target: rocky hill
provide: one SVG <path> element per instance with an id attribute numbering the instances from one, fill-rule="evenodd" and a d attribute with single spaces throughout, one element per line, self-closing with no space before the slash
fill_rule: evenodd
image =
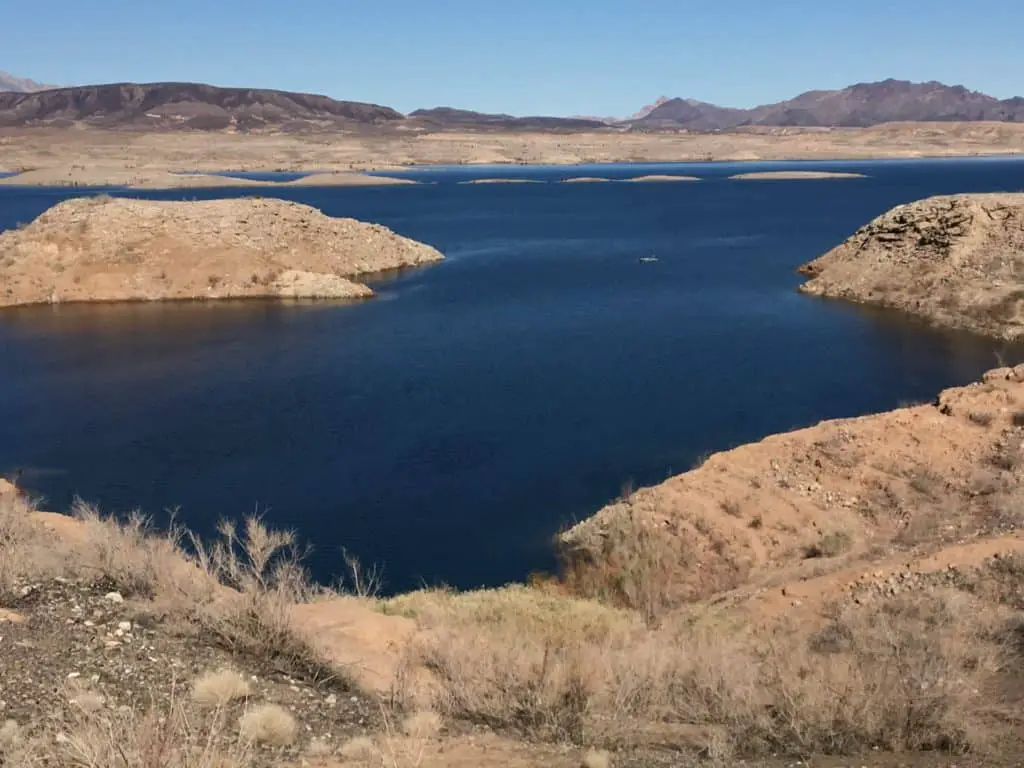
<path id="1" fill-rule="evenodd" d="M 789 100 L 748 109 L 733 109 L 693 100 L 677 98 L 666 101 L 644 117 L 630 123 L 639 128 L 687 128 L 693 130 L 723 130 L 746 126 L 828 126 L 865 127 L 889 122 L 908 121 L 1024 121 L 1024 98 L 1019 97 L 1003 100 L 959 86 L 949 86 L 937 82 L 917 83 L 891 79 L 879 82 L 856 84 L 840 90 L 821 90 L 809 91 Z"/>
<path id="2" fill-rule="evenodd" d="M 935 197 L 899 206 L 865 225 L 835 249 L 801 267 L 800 272 L 812 278 L 800 288 L 805 293 L 888 307 L 908 312 L 945 327 L 962 328 L 1007 339 L 1024 337 L 1024 289 L 1021 279 L 1024 274 L 1024 194 L 999 193 Z"/>
<path id="3" fill-rule="evenodd" d="M 0 71 L 0 92 L 15 92 L 28 93 L 55 88 L 58 86 L 48 85 L 30 79 L 17 77 L 6 72 Z"/>
<path id="4" fill-rule="evenodd" d="M 443 255 L 428 246 L 400 236 L 382 226 L 326 216 L 310 206 L 273 199 L 242 199 L 193 202 L 146 201 L 101 197 L 72 199 L 54 206 L 26 227 L 0 234 L 0 306 L 69 302 L 278 297 L 283 298 L 360 298 L 374 295 L 368 287 L 351 280 L 359 275 L 438 261 Z"/>
<path id="5" fill-rule="evenodd" d="M 35 93 L 0 93 L 0 126 L 81 125 L 110 128 L 165 129 L 181 128 L 254 130 L 269 127 L 284 130 L 381 125 L 402 121 L 404 116 L 391 108 L 358 102 L 338 101 L 325 96 L 261 89 L 225 88 L 193 83 L 161 83 L 143 84 L 123 83 L 54 89 Z"/>

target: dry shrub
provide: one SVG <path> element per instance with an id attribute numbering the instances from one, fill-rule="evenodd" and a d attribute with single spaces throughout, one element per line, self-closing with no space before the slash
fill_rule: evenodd
<path id="1" fill-rule="evenodd" d="M 31 506 L 23 499 L 13 492 L 5 493 L 0 488 L 0 601 L 9 596 L 19 579 L 35 576 L 40 563 L 37 557 L 43 547 L 37 546 L 42 536 L 39 526 L 33 524 L 30 518 Z"/>
<path id="2" fill-rule="evenodd" d="M 248 744 L 233 737 L 223 712 L 217 711 L 197 720 L 190 717 L 177 701 L 173 700 L 164 708 L 154 708 L 142 713 L 133 710 L 107 709 L 95 712 L 77 712 L 63 741 L 59 743 L 48 742 L 37 757 L 46 764 L 79 768 L 136 768 L 140 766 L 186 768 L 246 768 L 256 763 Z"/>
<path id="3" fill-rule="evenodd" d="M 293 533 L 269 530 L 256 516 L 245 520 L 240 531 L 232 522 L 219 525 L 220 537 L 208 544 L 172 521 L 166 532 L 156 530 L 149 518 L 135 513 L 124 519 L 102 514 L 94 507 L 79 501 L 72 510 L 80 525 L 82 540 L 68 551 L 65 566 L 73 575 L 110 586 L 123 594 L 152 601 L 165 618 L 176 619 L 182 629 L 196 629 L 225 648 L 268 661 L 284 671 L 320 682 L 337 681 L 336 672 L 289 617 L 293 606 L 311 598 L 315 591 L 301 562 L 304 554 L 297 549 Z M 20 541 L 26 536 L 16 515 L 5 513 L 6 497 L 0 497 L 0 534 L 9 529 L 11 540 Z M 0 550 L 0 578 L 6 570 L 25 574 L 27 559 L 5 565 L 6 546 Z"/>
<path id="4" fill-rule="evenodd" d="M 774 642 L 762 661 L 762 683 L 769 700 L 767 728 L 756 726 L 745 734 L 749 744 L 786 752 L 816 752 L 848 754 L 875 748 L 894 750 L 940 750 L 960 753 L 983 747 L 987 739 L 986 704 L 992 679 L 999 667 L 999 649 L 986 639 L 986 622 L 977 603 L 961 594 L 950 593 L 902 599 L 873 608 L 859 608 L 845 613 L 829 633 L 842 642 L 822 644 L 820 634 L 811 640 L 811 654 L 795 653 L 792 639 L 783 635 Z"/>
<path id="5" fill-rule="evenodd" d="M 679 591 L 674 586 L 679 574 L 688 572 L 696 563 L 691 544 L 680 538 L 665 535 L 638 521 L 631 513 L 618 524 L 609 528 L 599 551 L 562 548 L 561 554 L 563 583 L 571 593 L 620 607 L 636 610 L 649 622 L 654 623 L 661 616 L 680 603 Z"/>
<path id="6" fill-rule="evenodd" d="M 340 753 L 341 757 L 348 761 L 368 764 L 372 762 L 380 762 L 381 753 L 372 739 L 364 736 L 360 736 L 351 738 L 342 745 L 340 749 Z"/>
<path id="7" fill-rule="evenodd" d="M 279 705 L 267 703 L 257 706 L 245 712 L 239 719 L 239 731 L 242 741 L 254 744 L 261 744 L 273 746 L 290 746 L 295 740 L 298 728 L 294 717 L 286 710 Z"/>
<path id="8" fill-rule="evenodd" d="M 201 706 L 208 707 L 222 707 L 234 700 L 246 698 L 251 694 L 251 687 L 248 681 L 237 671 L 229 669 L 222 669 L 215 671 L 208 672 L 194 681 L 192 691 L 192 700 Z"/>
<path id="9" fill-rule="evenodd" d="M 830 558 L 839 556 L 852 548 L 853 544 L 853 537 L 846 531 L 839 530 L 822 535 L 818 542 L 806 548 L 805 553 L 805 558 Z"/>
<path id="10" fill-rule="evenodd" d="M 225 521 L 219 525 L 220 538 L 208 545 L 193 537 L 192 542 L 200 568 L 219 583 L 229 587 L 219 598 L 204 605 L 197 617 L 200 626 L 221 645 L 231 650 L 267 660 L 290 673 L 319 682 L 337 681 L 336 672 L 315 648 L 311 640 L 291 620 L 292 607 L 313 597 L 315 591 L 302 564 L 303 554 L 296 548 L 294 533 L 269 530 L 258 517 L 246 518 L 240 533 L 234 523 Z"/>
<path id="11" fill-rule="evenodd" d="M 168 609 L 186 610 L 211 600 L 215 583 L 190 563 L 182 544 L 187 533 L 172 520 L 166 531 L 157 531 L 151 518 L 135 512 L 123 519 L 102 513 L 94 506 L 77 499 L 72 508 L 72 515 L 80 524 L 83 540 L 73 553 L 74 565 L 83 577 L 104 582 L 127 597 L 137 597 L 155 601 Z"/>
<path id="12" fill-rule="evenodd" d="M 439 684 L 435 705 L 444 715 L 546 738 L 617 749 L 634 747 L 649 734 L 683 723 L 710 729 L 704 752 L 725 759 L 732 755 L 855 753 L 870 749 L 967 751 L 984 747 L 987 737 L 987 695 L 997 670 L 1000 648 L 992 641 L 987 617 L 976 600 L 960 592 L 842 610 L 828 628 L 809 637 L 801 626 L 784 622 L 770 633 L 727 622 L 706 610 L 700 620 L 671 616 L 653 629 L 626 614 L 602 633 L 580 631 L 570 616 L 559 626 L 530 622 L 514 630 L 515 614 L 474 625 L 456 621 L 447 631 L 437 626 L 420 651 Z"/>

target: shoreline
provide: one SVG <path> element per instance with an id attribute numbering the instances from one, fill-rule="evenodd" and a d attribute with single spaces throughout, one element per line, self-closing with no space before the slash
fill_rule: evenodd
<path id="1" fill-rule="evenodd" d="M 353 170 L 294 169 L 283 171 L 278 167 L 208 170 L 146 169 L 135 171 L 77 165 L 36 168 L 20 172 L 0 170 L 0 186 L 13 188 L 155 190 L 184 189 L 231 189 L 242 188 L 265 189 L 316 187 L 424 186 L 437 183 L 429 180 L 408 178 L 407 173 L 517 168 L 558 169 L 615 169 L 659 166 L 679 171 L 691 167 L 783 165 L 787 166 L 732 174 L 726 178 L 734 180 L 862 178 L 866 175 L 850 170 L 815 170 L 809 167 L 839 163 L 857 165 L 898 162 L 1024 161 L 1023 150 L 1019 153 L 920 155 L 882 155 L 870 157 L 850 157 L 771 159 L 735 159 L 643 161 L 626 160 L 595 163 L 568 162 L 481 162 L 418 164 L 398 167 L 391 165 Z M 650 174 L 634 178 L 572 177 L 547 180 L 519 178 L 475 178 L 458 180 L 458 184 L 577 182 L 696 181 L 701 177 Z M 302 173 L 299 178 L 280 181 L 230 176 L 239 173 Z M 31 174 L 28 181 L 19 178 Z"/>

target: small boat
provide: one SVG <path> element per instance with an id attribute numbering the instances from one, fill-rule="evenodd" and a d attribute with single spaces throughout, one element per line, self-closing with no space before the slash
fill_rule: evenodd
<path id="1" fill-rule="evenodd" d="M 658 261 L 658 257 L 652 254 L 651 256 L 644 256 L 639 258 L 639 263 L 652 263 Z"/>

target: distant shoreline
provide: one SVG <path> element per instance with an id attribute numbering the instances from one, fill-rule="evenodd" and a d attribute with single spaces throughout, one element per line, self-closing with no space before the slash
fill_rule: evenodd
<path id="1" fill-rule="evenodd" d="M 18 172 L 0 170 L 0 187 L 18 187 L 151 190 L 217 188 L 240 188 L 265 189 L 315 187 L 421 185 L 434 183 L 430 180 L 407 177 L 409 173 L 518 168 L 587 170 L 586 174 L 541 180 L 515 177 L 483 177 L 459 179 L 454 183 L 466 185 L 513 183 L 584 183 L 669 182 L 700 181 L 701 177 L 664 171 L 685 171 L 694 167 L 735 166 L 738 172 L 721 177 L 733 180 L 849 179 L 866 177 L 859 169 L 821 169 L 820 166 L 838 163 L 862 165 L 875 163 L 993 161 L 1024 161 L 1024 152 L 1017 154 L 990 154 L 813 159 L 797 158 L 788 160 L 734 159 L 667 161 L 625 161 L 592 163 L 516 162 L 478 162 L 421 164 L 402 166 L 390 164 L 356 170 L 291 169 L 284 172 L 278 164 L 260 169 L 251 167 L 202 171 L 153 168 L 127 169 L 76 164 L 41 167 Z M 610 170 L 628 168 L 650 169 L 653 173 L 621 178 L 608 178 L 595 175 L 602 167 Z M 303 173 L 299 178 L 285 180 L 255 179 L 231 174 Z M 740 167 L 788 165 L 744 172 Z"/>

